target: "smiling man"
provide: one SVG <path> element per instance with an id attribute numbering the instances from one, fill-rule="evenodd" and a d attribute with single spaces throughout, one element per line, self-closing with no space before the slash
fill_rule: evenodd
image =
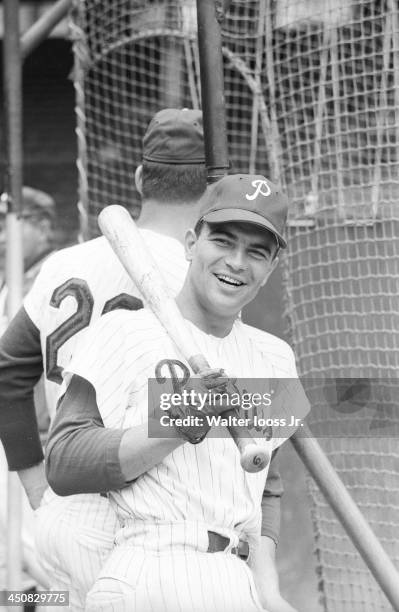
<path id="1" fill-rule="evenodd" d="M 224 210 L 211 211 L 203 216 L 194 230 L 190 231 L 186 239 L 187 258 L 191 263 L 191 268 L 182 291 L 177 300 L 179 304 L 184 302 L 185 296 L 195 296 L 195 300 L 191 300 L 194 312 L 198 318 L 195 322 L 211 333 L 218 335 L 227 331 L 237 317 L 237 313 L 256 296 L 259 290 L 266 282 L 279 261 L 277 257 L 280 246 L 277 236 L 261 226 L 245 220 L 247 211 L 231 207 L 231 217 L 241 217 L 227 223 L 218 220 Z"/>
<path id="2" fill-rule="evenodd" d="M 188 371 L 184 359 L 152 312 L 146 308 L 138 312 L 118 311 L 104 315 L 88 332 L 80 349 L 73 358 L 65 378 L 67 388 L 59 409 L 68 409 L 68 404 L 95 402 L 107 428 L 127 430 L 120 443 L 119 458 L 126 480 L 133 482 L 130 486 L 110 493 L 110 499 L 122 525 L 115 538 L 115 547 L 88 596 L 86 610 L 174 612 L 178 610 L 214 612 L 256 612 L 267 602 L 268 609 L 287 611 L 294 610 L 280 597 L 273 556 L 260 550 L 261 502 L 267 471 L 256 474 L 243 473 L 237 448 L 230 437 L 217 438 L 207 435 L 210 427 L 201 430 L 193 445 L 187 443 L 187 432 L 176 426 L 176 438 L 148 438 L 148 381 L 170 365 L 170 372 Z M 297 378 L 295 359 L 289 346 L 279 338 L 244 324 L 239 317 L 240 310 L 254 298 L 277 264 L 278 250 L 286 246 L 284 234 L 288 200 L 276 186 L 262 176 L 234 175 L 224 178 L 206 190 L 197 224 L 186 236 L 186 253 L 189 269 L 177 303 L 201 351 L 211 366 L 213 388 L 226 378 L 223 371 L 241 378 Z M 269 438 L 257 440 L 271 452 L 285 440 Z M 204 391 L 209 391 L 209 375 L 197 381 Z M 297 397 L 303 407 L 302 417 L 307 409 L 306 397 Z M 272 568 L 265 571 L 265 558 Z"/>

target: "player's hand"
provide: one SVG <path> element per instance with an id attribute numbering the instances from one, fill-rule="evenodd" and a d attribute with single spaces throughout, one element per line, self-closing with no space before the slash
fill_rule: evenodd
<path id="1" fill-rule="evenodd" d="M 44 462 L 43 462 L 26 469 L 18 471 L 18 475 L 24 488 L 31 506 L 34 511 L 40 506 L 40 504 L 44 493 L 48 486 L 45 474 Z"/>
<path id="2" fill-rule="evenodd" d="M 223 369 L 210 368 L 201 372 L 198 378 L 191 378 L 187 386 L 197 387 L 208 395 L 210 401 L 201 409 L 208 414 L 219 415 L 233 407 L 228 398 L 232 393 L 236 393 L 237 389 L 233 386 L 237 379 L 235 377 L 227 376 Z M 219 399 L 218 395 L 223 395 L 222 401 L 214 401 Z"/>
<path id="3" fill-rule="evenodd" d="M 277 593 L 269 593 L 268 596 L 261 598 L 261 604 L 265 611 L 270 612 L 297 612 L 297 610 L 293 607 L 283 598 L 279 592 Z"/>
<path id="4" fill-rule="evenodd" d="M 240 391 L 235 387 L 236 378 L 231 376 L 227 376 L 223 369 L 210 368 L 202 371 L 198 377 L 194 377 L 189 380 L 185 387 L 188 390 L 195 390 L 198 397 L 206 398 L 209 400 L 205 402 L 198 402 L 195 406 L 201 414 L 218 416 L 226 411 L 234 408 L 231 398 L 231 394 L 236 394 Z"/>
<path id="5" fill-rule="evenodd" d="M 210 430 L 210 426 L 206 417 L 209 415 L 218 415 L 224 412 L 230 408 L 228 400 L 219 403 L 217 394 L 222 394 L 230 393 L 232 389 L 232 379 L 227 377 L 223 369 L 209 369 L 205 370 L 197 377 L 192 377 L 185 385 L 180 393 L 183 398 L 183 391 L 190 399 L 190 403 L 170 408 L 168 412 L 170 417 L 175 420 L 175 428 L 180 437 L 194 444 L 202 441 Z M 185 419 L 190 416 L 191 420 Z"/>
<path id="6" fill-rule="evenodd" d="M 257 576 L 254 574 L 255 583 L 259 599 L 262 606 L 267 612 L 297 612 L 297 610 L 286 601 L 282 596 L 279 589 L 277 576 L 277 572 L 272 571 L 268 577 L 266 573 L 262 574 L 262 580 L 257 580 Z M 267 579 L 269 576 L 270 580 Z"/>
<path id="7" fill-rule="evenodd" d="M 262 536 L 250 555 L 248 563 L 253 573 L 254 580 L 259 600 L 263 608 L 269 612 L 298 612 L 281 595 L 279 585 L 279 581 L 275 559 L 276 545 L 274 541 L 268 536 Z"/>

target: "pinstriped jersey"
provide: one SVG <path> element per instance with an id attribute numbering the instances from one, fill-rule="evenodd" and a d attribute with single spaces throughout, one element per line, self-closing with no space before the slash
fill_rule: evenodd
<path id="1" fill-rule="evenodd" d="M 142 306 L 139 291 L 131 280 L 104 236 L 96 239 L 58 251 L 46 260 L 32 288 L 24 300 L 24 306 L 30 318 L 39 330 L 44 364 L 46 400 L 50 415 L 53 417 L 62 379 L 63 371 L 69 362 L 77 343 L 91 323 L 108 312 L 118 308 L 138 309 Z M 181 289 L 187 269 L 183 246 L 177 240 L 143 228 L 140 232 L 155 260 L 173 296 Z"/>
<path id="2" fill-rule="evenodd" d="M 241 469 L 239 451 L 230 437 L 214 438 L 209 436 L 199 445 L 184 444 L 164 458 L 164 460 L 137 479 L 132 486 L 111 493 L 111 500 L 127 534 L 131 518 L 157 524 L 185 522 L 201 522 L 209 529 L 230 536 L 238 533 L 250 540 L 260 534 L 261 499 L 268 470 L 255 474 L 248 474 Z M 66 383 L 74 373 L 88 380 L 95 388 L 98 407 L 106 427 L 125 428 L 146 423 L 148 419 L 148 378 L 154 378 L 157 366 L 165 360 L 185 361 L 178 350 L 152 312 L 145 309 L 135 313 L 118 311 L 105 316 L 91 328 L 68 367 Z M 208 335 L 189 322 L 194 339 L 211 367 L 224 368 L 227 373 L 239 377 L 268 379 L 273 378 L 297 378 L 294 353 L 284 341 L 270 334 L 246 325 L 238 318 L 230 332 L 224 339 Z M 282 439 L 258 439 L 257 443 L 268 447 L 270 451 L 282 443 Z"/>

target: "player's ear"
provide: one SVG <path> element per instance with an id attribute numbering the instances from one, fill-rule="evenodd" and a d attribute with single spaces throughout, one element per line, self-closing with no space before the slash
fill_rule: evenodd
<path id="1" fill-rule="evenodd" d="M 143 189 L 142 191 L 143 177 L 143 167 L 141 163 L 136 169 L 135 174 L 135 184 L 136 188 L 140 195 L 141 197 L 142 195 Z"/>
<path id="2" fill-rule="evenodd" d="M 189 229 L 186 233 L 185 238 L 185 257 L 187 261 L 191 261 L 194 253 L 195 247 L 197 241 L 197 237 L 194 230 L 193 229 Z"/>
<path id="3" fill-rule="evenodd" d="M 262 288 L 265 285 L 270 276 L 277 266 L 279 262 L 279 258 L 277 257 L 275 257 L 271 263 L 268 269 L 264 279 L 261 284 Z"/>

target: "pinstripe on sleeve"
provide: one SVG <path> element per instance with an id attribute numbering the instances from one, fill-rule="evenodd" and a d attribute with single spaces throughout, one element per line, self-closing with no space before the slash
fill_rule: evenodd
<path id="1" fill-rule="evenodd" d="M 97 406 L 105 427 L 116 428 L 121 427 L 124 419 L 130 387 L 135 375 L 131 368 L 127 371 L 126 363 L 127 353 L 127 348 L 124 323 L 131 314 L 126 311 L 116 311 L 105 315 L 91 326 L 78 346 L 66 371 L 64 385 L 69 384 L 71 376 L 75 374 L 87 380 L 95 390 Z"/>

